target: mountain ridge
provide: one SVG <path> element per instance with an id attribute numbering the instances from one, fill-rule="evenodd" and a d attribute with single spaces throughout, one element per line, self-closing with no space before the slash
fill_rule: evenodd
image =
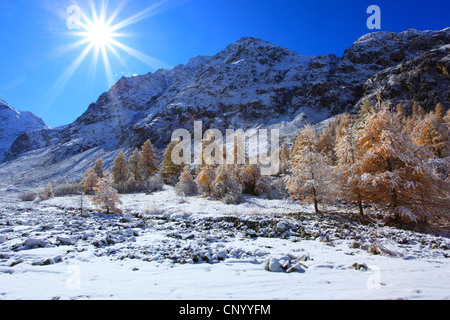
<path id="1" fill-rule="evenodd" d="M 432 109 L 438 100 L 447 110 L 450 106 L 449 76 L 450 46 L 450 28 L 438 31 L 426 31 L 408 30 L 401 33 L 377 32 L 362 36 L 339 57 L 333 54 L 306 56 L 263 40 L 251 37 L 243 37 L 213 56 L 196 56 L 185 65 L 179 65 L 170 70 L 160 69 L 153 73 L 130 77 L 123 77 L 89 106 L 83 114 L 71 124 L 57 130 L 49 129 L 25 133 L 15 141 L 7 152 L 7 160 L 25 159 L 32 154 L 48 167 L 55 167 L 65 163 L 78 170 L 73 176 L 79 176 L 87 166 L 87 159 L 103 156 L 107 166 L 120 149 L 127 151 L 139 146 L 149 138 L 160 152 L 168 143 L 172 132 L 178 128 L 192 129 L 194 121 L 203 120 L 204 130 L 209 128 L 224 129 L 279 128 L 282 137 L 294 137 L 306 123 L 318 123 L 344 111 L 355 112 L 366 98 L 373 100 L 380 91 L 384 100 L 394 104 L 402 102 L 409 111 L 414 100 L 422 104 L 425 109 Z"/>

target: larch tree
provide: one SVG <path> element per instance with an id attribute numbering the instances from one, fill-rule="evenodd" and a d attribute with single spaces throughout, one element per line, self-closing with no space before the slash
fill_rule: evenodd
<path id="1" fill-rule="evenodd" d="M 98 178 L 100 179 L 104 178 L 103 166 L 103 162 L 101 158 L 97 159 L 94 165 L 93 169 Z"/>
<path id="2" fill-rule="evenodd" d="M 447 109 L 446 115 L 445 113 L 444 119 L 447 124 L 448 127 L 450 127 L 450 108 L 448 111 Z"/>
<path id="3" fill-rule="evenodd" d="M 100 180 L 96 174 L 93 167 L 89 167 L 91 168 L 88 168 L 83 177 L 81 181 L 82 184 L 84 188 L 84 193 L 89 195 L 94 194 L 94 189 L 98 184 Z"/>
<path id="4" fill-rule="evenodd" d="M 239 179 L 243 189 L 243 192 L 249 194 L 255 194 L 255 189 L 257 181 L 261 178 L 261 172 L 260 167 L 256 164 L 247 164 L 240 173 L 239 175 Z"/>
<path id="5" fill-rule="evenodd" d="M 288 145 L 287 140 L 285 140 L 280 151 L 280 174 L 285 174 L 288 172 L 290 160 L 290 150 Z"/>
<path id="6" fill-rule="evenodd" d="M 448 125 L 444 118 L 445 114 L 442 104 L 438 104 L 435 111 L 427 114 L 417 121 L 412 134 L 415 143 L 419 146 L 426 146 L 439 158 L 444 158 L 450 155 L 449 145 L 450 133 Z"/>
<path id="7" fill-rule="evenodd" d="M 160 171 L 165 183 L 175 185 L 178 180 L 179 175 L 183 169 L 183 164 L 175 164 L 172 160 L 172 152 L 174 148 L 181 141 L 177 140 L 172 140 L 167 147 L 164 154 L 164 158 L 161 167 Z"/>
<path id="8" fill-rule="evenodd" d="M 242 191 L 242 187 L 239 182 L 239 178 L 236 173 L 236 165 L 225 164 L 221 164 L 216 168 L 215 179 L 213 185 L 213 195 L 217 198 L 222 200 L 228 204 L 235 204 L 239 203 L 243 201 Z"/>
<path id="9" fill-rule="evenodd" d="M 424 118 L 425 114 L 426 114 L 422 106 L 416 101 L 413 103 L 412 112 L 412 116 L 413 122 L 416 122 Z"/>
<path id="10" fill-rule="evenodd" d="M 143 145 L 140 154 L 140 158 L 141 172 L 143 175 L 144 179 L 146 179 L 152 176 L 158 172 L 158 162 L 156 154 L 154 150 L 154 148 L 150 140 L 147 140 Z"/>
<path id="11" fill-rule="evenodd" d="M 114 184 L 119 185 L 127 182 L 127 181 L 129 177 L 129 173 L 127 165 L 127 161 L 125 155 L 122 150 L 121 150 L 114 160 L 114 164 L 111 170 L 112 177 Z"/>
<path id="12" fill-rule="evenodd" d="M 179 181 L 176 185 L 176 189 L 178 194 L 185 195 L 193 195 L 197 193 L 198 191 L 197 185 L 191 173 L 191 169 L 190 165 L 186 165 L 180 175 Z"/>
<path id="13" fill-rule="evenodd" d="M 132 179 L 137 182 L 142 182 L 142 175 L 143 177 L 141 170 L 142 166 L 141 165 L 141 157 L 140 153 L 136 147 L 128 160 L 128 171 L 131 179 Z"/>
<path id="14" fill-rule="evenodd" d="M 337 159 L 334 148 L 336 140 L 336 120 L 328 122 L 328 123 L 326 128 L 322 132 L 319 137 L 318 146 L 318 151 L 324 155 L 329 162 L 330 165 L 334 165 L 336 163 Z"/>
<path id="15" fill-rule="evenodd" d="M 369 116 L 365 127 L 359 131 L 358 141 L 361 148 L 362 156 L 360 163 L 361 177 L 359 184 L 363 198 L 381 207 L 385 212 L 390 213 L 397 219 L 404 219 L 412 221 L 416 221 L 424 219 L 434 198 L 442 196 L 442 193 L 438 186 L 438 178 L 427 165 L 428 160 L 433 157 L 432 153 L 425 147 L 416 146 L 408 135 L 402 133 L 401 121 L 385 106 L 381 110 Z"/>
<path id="16" fill-rule="evenodd" d="M 94 193 L 91 197 L 92 202 L 96 205 L 105 210 L 107 214 L 118 214 L 123 212 L 118 208 L 118 204 L 122 204 L 119 195 L 116 190 L 107 184 L 104 180 L 100 180 L 98 184 L 94 189 Z"/>
<path id="17" fill-rule="evenodd" d="M 334 167 L 337 178 L 338 176 L 340 196 L 349 201 L 355 201 L 358 205 L 359 213 L 364 216 L 362 191 L 360 188 L 361 171 L 360 166 L 361 153 L 357 137 L 358 131 L 356 128 L 356 123 L 349 114 L 345 113 L 339 117 L 339 126 L 337 130 L 335 149 L 338 165 Z"/>
<path id="18" fill-rule="evenodd" d="M 206 165 L 203 165 L 195 180 L 200 191 L 207 196 L 211 195 L 212 192 L 215 179 L 215 170 L 213 166 L 205 164 Z"/>
<path id="19" fill-rule="evenodd" d="M 360 129 L 364 127 L 366 123 L 369 116 L 375 112 L 375 108 L 373 107 L 371 102 L 369 98 L 366 98 L 363 103 L 363 104 L 360 109 L 358 114 L 358 118 L 356 121 L 356 125 L 357 129 Z"/>
<path id="20" fill-rule="evenodd" d="M 327 198 L 327 192 L 330 186 L 329 179 L 331 179 L 331 171 L 326 158 L 317 149 L 319 141 L 315 128 L 310 125 L 306 125 L 301 131 L 295 143 L 296 148 L 292 155 L 291 174 L 286 179 L 286 186 L 292 195 L 292 199 L 314 204 L 315 213 L 319 213 L 318 204 Z"/>
<path id="21" fill-rule="evenodd" d="M 439 118 L 444 119 L 444 118 L 446 114 L 445 109 L 442 103 L 437 103 L 436 107 L 435 108 L 435 112 L 434 110 L 435 115 Z"/>
<path id="22" fill-rule="evenodd" d="M 402 123 L 404 122 L 407 116 L 404 106 L 401 104 L 397 104 L 396 109 L 396 115 Z"/>

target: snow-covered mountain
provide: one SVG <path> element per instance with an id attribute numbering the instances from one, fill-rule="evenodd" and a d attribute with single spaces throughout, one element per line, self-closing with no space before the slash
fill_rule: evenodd
<path id="1" fill-rule="evenodd" d="M 29 166 L 45 167 L 45 178 L 66 176 L 77 177 L 99 156 L 103 156 L 106 164 L 111 161 L 119 149 L 128 150 L 140 145 L 150 138 L 157 149 L 162 150 L 170 140 L 171 134 L 177 128 L 193 129 L 194 121 L 203 120 L 203 130 L 210 128 L 224 129 L 231 128 L 248 129 L 254 127 L 279 128 L 282 136 L 295 136 L 306 122 L 318 123 L 344 111 L 354 111 L 366 97 L 373 99 L 380 90 L 383 98 L 392 104 L 403 103 L 408 111 L 415 99 L 426 109 L 433 109 L 437 101 L 442 102 L 447 110 L 450 106 L 449 77 L 450 45 L 450 28 L 439 31 L 424 31 L 410 30 L 400 33 L 383 32 L 371 33 L 360 38 L 340 57 L 330 54 L 313 57 L 302 55 L 263 40 L 247 37 L 240 39 L 212 57 L 199 56 L 170 70 L 161 69 L 153 73 L 121 79 L 107 92 L 103 94 L 74 122 L 56 131 L 48 129 L 34 132 L 16 140 L 8 151 L 8 159 L 21 159 L 19 163 L 11 161 L 0 166 L 0 175 L 6 170 L 21 170 Z M 27 175 L 28 181 L 40 181 L 43 174 Z"/>
<path id="2" fill-rule="evenodd" d="M 4 156 L 4 152 L 9 149 L 15 140 L 21 135 L 26 132 L 42 129 L 49 129 L 42 119 L 30 112 L 19 112 L 8 104 L 4 100 L 0 99 L 0 161 L 2 161 Z"/>

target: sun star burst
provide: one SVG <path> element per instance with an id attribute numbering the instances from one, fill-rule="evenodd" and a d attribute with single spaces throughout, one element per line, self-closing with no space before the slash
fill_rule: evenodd
<path id="1" fill-rule="evenodd" d="M 59 79 L 58 86 L 67 81 L 84 61 L 87 56 L 91 55 L 92 59 L 91 68 L 97 68 L 99 59 L 103 61 L 104 67 L 109 87 L 114 84 L 114 78 L 112 68 L 112 63 L 118 62 L 123 69 L 128 70 L 125 59 L 123 59 L 121 52 L 126 54 L 126 56 L 132 56 L 156 70 L 160 68 L 170 68 L 172 67 L 131 47 L 118 40 L 120 38 L 125 40 L 133 34 L 122 33 L 121 30 L 155 14 L 155 10 L 167 2 L 166 0 L 157 3 L 119 22 L 115 22 L 120 15 L 123 8 L 123 4 L 116 7 L 114 11 L 108 10 L 108 5 L 109 1 L 105 0 L 99 2 L 89 1 L 90 13 L 88 14 L 83 10 L 80 21 L 79 30 L 70 32 L 70 36 L 75 36 L 80 39 L 69 46 L 61 48 L 61 53 L 85 46 L 80 55 Z M 91 70 L 91 74 L 95 74 L 98 70 Z M 100 2 L 100 11 L 96 7 Z M 111 56 L 115 58 L 112 62 Z"/>

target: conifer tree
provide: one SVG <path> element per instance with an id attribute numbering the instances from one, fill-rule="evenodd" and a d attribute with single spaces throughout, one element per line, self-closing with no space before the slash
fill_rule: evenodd
<path id="1" fill-rule="evenodd" d="M 425 116 L 425 112 L 421 105 L 417 104 L 419 103 L 415 101 L 413 104 L 412 113 L 413 122 L 415 123 L 420 120 Z"/>
<path id="2" fill-rule="evenodd" d="M 239 203 L 243 201 L 242 190 L 241 184 L 239 183 L 239 179 L 235 172 L 236 172 L 235 167 L 237 166 L 233 165 L 222 164 L 217 167 L 213 187 L 213 193 L 216 198 L 221 199 L 228 204 L 235 204 Z"/>
<path id="3" fill-rule="evenodd" d="M 94 165 L 93 169 L 98 178 L 100 179 L 104 178 L 103 166 L 103 162 L 101 158 L 97 159 Z"/>
<path id="4" fill-rule="evenodd" d="M 363 103 L 360 110 L 359 111 L 359 116 L 356 125 L 357 129 L 360 129 L 364 127 L 368 117 L 375 112 L 375 110 L 369 98 L 366 98 Z"/>
<path id="5" fill-rule="evenodd" d="M 135 148 L 133 152 L 128 161 L 128 171 L 131 179 L 135 179 L 133 180 L 137 182 L 142 182 L 142 176 L 141 167 L 142 169 L 141 160 L 141 156 L 137 148 Z"/>
<path id="6" fill-rule="evenodd" d="M 402 104 L 397 104 L 396 109 L 396 115 L 402 123 L 403 123 L 407 116 L 406 112 Z"/>
<path id="7" fill-rule="evenodd" d="M 331 176 L 330 168 L 327 163 L 325 158 L 317 149 L 319 140 L 314 127 L 310 125 L 306 125 L 302 130 L 295 143 L 296 147 L 295 152 L 292 156 L 291 175 L 286 178 L 286 187 L 291 193 L 293 199 L 303 201 L 314 204 L 315 213 L 320 213 L 318 206 L 319 202 L 325 200 L 328 186 L 330 185 L 328 181 Z"/>
<path id="8" fill-rule="evenodd" d="M 186 165 L 180 175 L 179 181 L 176 186 L 176 189 L 179 194 L 186 195 L 193 195 L 197 193 L 198 191 L 197 185 L 193 178 L 190 171 L 191 171 L 190 165 Z"/>
<path id="9" fill-rule="evenodd" d="M 91 168 L 88 168 L 83 177 L 81 181 L 82 184 L 84 188 L 84 193 L 87 194 L 92 194 L 94 193 L 94 189 L 98 184 L 100 180 L 96 174 L 93 167 L 89 167 Z"/>
<path id="10" fill-rule="evenodd" d="M 127 164 L 127 161 L 125 155 L 122 150 L 121 150 L 114 160 L 114 164 L 111 170 L 112 177 L 114 184 L 118 185 L 127 182 L 129 175 Z"/>
<path id="11" fill-rule="evenodd" d="M 386 212 L 390 212 L 397 218 L 407 218 L 413 221 L 421 220 L 426 214 L 427 208 L 433 201 L 433 197 L 439 197 L 443 194 L 437 187 L 438 183 L 437 178 L 425 163 L 433 156 L 426 148 L 415 146 L 410 137 L 402 132 L 401 124 L 397 117 L 390 112 L 385 105 L 381 110 L 369 116 L 365 127 L 359 131 L 358 140 L 362 154 L 360 165 L 361 178 L 359 184 L 363 198 L 382 207 Z"/>
<path id="12" fill-rule="evenodd" d="M 444 158 L 450 155 L 450 134 L 449 127 L 444 118 L 445 113 L 441 104 L 438 104 L 435 111 L 429 113 L 417 121 L 412 135 L 415 143 L 419 146 L 426 146 L 439 158 Z"/>
<path id="13" fill-rule="evenodd" d="M 434 112 L 436 116 L 437 117 L 441 119 L 445 119 L 444 118 L 446 114 L 444 107 L 442 103 L 437 103 L 435 110 L 435 112 Z"/>
<path id="14" fill-rule="evenodd" d="M 328 161 L 330 165 L 334 165 L 337 159 L 334 148 L 336 139 L 336 125 L 335 121 L 330 121 L 327 126 L 322 132 L 319 137 L 318 146 L 318 151 L 324 155 Z"/>
<path id="15" fill-rule="evenodd" d="M 261 172 L 260 167 L 256 164 L 249 164 L 244 167 L 244 168 L 240 173 L 239 177 L 243 190 L 244 193 L 251 194 L 255 194 L 255 189 L 257 181 L 261 178 Z"/>
<path id="16" fill-rule="evenodd" d="M 287 141 L 285 140 L 280 151 L 280 174 L 286 174 L 288 171 L 290 163 L 290 150 Z"/>
<path id="17" fill-rule="evenodd" d="M 141 171 L 143 175 L 144 179 L 146 179 L 151 176 L 158 172 L 158 162 L 157 157 L 152 144 L 150 140 L 147 140 L 143 145 L 140 154 L 140 159 Z"/>
<path id="18" fill-rule="evenodd" d="M 200 191 L 206 195 L 207 196 L 209 196 L 212 192 L 215 179 L 215 171 L 212 165 L 204 165 L 201 170 L 197 175 L 196 179 L 195 180 Z"/>
<path id="19" fill-rule="evenodd" d="M 444 119 L 447 124 L 448 127 L 450 127 L 450 108 L 448 111 L 447 109 L 446 115 L 445 113 Z"/>
<path id="20" fill-rule="evenodd" d="M 175 164 L 172 160 L 172 152 L 174 148 L 181 141 L 177 140 L 172 140 L 167 147 L 164 154 L 164 158 L 161 167 L 160 171 L 165 183 L 173 185 L 178 181 L 178 177 L 180 173 L 183 169 L 183 164 Z"/>
<path id="21" fill-rule="evenodd" d="M 98 184 L 94 189 L 94 193 L 91 197 L 93 203 L 97 205 L 102 209 L 106 210 L 106 214 L 118 214 L 123 212 L 117 207 L 118 204 L 122 204 L 119 195 L 116 190 L 107 184 L 104 180 L 100 180 Z"/>
<path id="22" fill-rule="evenodd" d="M 356 128 L 356 123 L 351 118 L 349 114 L 345 113 L 339 117 L 339 127 L 337 131 L 336 143 L 335 148 L 338 164 L 335 168 L 336 175 L 339 180 L 339 189 L 341 196 L 347 200 L 357 202 L 360 214 L 364 215 L 362 192 L 360 188 L 360 184 L 361 174 L 359 162 L 361 158 L 361 153 L 357 138 L 358 132 Z"/>

